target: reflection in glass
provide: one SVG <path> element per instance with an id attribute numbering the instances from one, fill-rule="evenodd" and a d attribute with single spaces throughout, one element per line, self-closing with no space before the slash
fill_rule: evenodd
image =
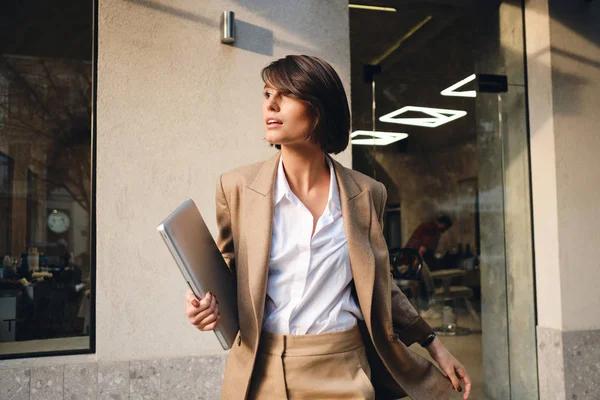
<path id="1" fill-rule="evenodd" d="M 89 349 L 91 280 L 90 275 L 91 151 L 92 83 L 91 3 L 62 7 L 45 5 L 35 1 L 29 1 L 10 11 L 12 15 L 1 25 L 9 39 L 0 54 L 0 260 L 0 357 L 32 353 L 83 350 Z"/>
<path id="2" fill-rule="evenodd" d="M 505 158 L 511 153 L 527 154 L 525 107 L 519 88 L 512 86 L 508 94 L 476 93 L 475 73 L 506 74 L 502 34 L 522 40 L 522 36 L 510 36 L 498 28 L 501 17 L 520 30 L 521 20 L 505 5 L 467 7 L 453 2 L 423 2 L 415 0 L 397 3 L 398 13 L 370 13 L 350 9 L 353 131 L 400 131 L 409 135 L 403 140 L 385 145 L 353 146 L 353 167 L 383 183 L 388 193 L 384 230 L 395 282 L 411 301 L 422 317 L 443 337 L 442 341 L 465 366 L 474 380 L 472 398 L 510 398 L 530 398 L 512 388 L 535 379 L 535 353 L 518 359 L 519 370 L 534 371 L 529 375 L 511 374 L 511 346 L 521 350 L 519 342 L 535 342 L 535 333 L 513 320 L 529 321 L 534 319 L 533 311 L 516 314 L 511 309 L 508 292 L 517 286 L 506 279 L 508 273 L 531 268 L 527 263 L 512 263 L 506 248 L 521 248 L 531 240 L 503 223 L 507 217 L 505 203 L 510 200 L 511 210 L 523 210 L 523 220 L 527 220 L 528 200 L 514 196 L 506 200 L 505 193 L 515 187 L 518 178 L 506 179 L 505 169 L 512 160 Z M 372 101 L 372 81 L 365 78 L 364 70 L 376 71 L 377 90 Z M 520 170 L 515 174 L 523 182 L 528 172 Z M 377 106 L 376 125 L 372 123 L 375 99 Z M 523 71 L 523 64 L 513 66 L 512 71 Z M 422 348 L 412 347 L 426 356 Z M 533 386 L 527 393 L 537 393 Z M 528 164 L 522 159 L 519 166 Z"/>

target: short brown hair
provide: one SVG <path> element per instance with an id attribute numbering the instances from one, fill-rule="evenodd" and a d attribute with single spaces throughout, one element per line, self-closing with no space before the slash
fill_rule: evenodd
<path id="1" fill-rule="evenodd" d="M 336 154 L 341 152 L 347 148 L 349 142 L 350 128 L 350 112 L 347 97 L 341 80 L 336 72 L 330 64 L 320 58 L 306 55 L 289 55 L 271 63 L 262 70 L 261 74 L 263 81 L 282 93 L 308 103 L 313 113 L 313 130 L 310 135 L 310 139 L 320 144 L 324 152 Z"/>

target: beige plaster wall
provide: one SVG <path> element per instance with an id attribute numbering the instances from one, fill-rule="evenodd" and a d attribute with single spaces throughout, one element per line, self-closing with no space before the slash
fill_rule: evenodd
<path id="1" fill-rule="evenodd" d="M 600 329 L 600 297 L 598 290 L 600 275 L 600 119 L 600 8 L 593 3 L 578 5 L 564 0 L 552 3 L 550 28 L 552 55 L 554 130 L 555 136 L 557 196 L 561 278 L 563 331 L 572 331 Z"/>
<path id="2" fill-rule="evenodd" d="M 558 236 L 557 185 L 556 176 L 552 79 L 551 66 L 549 17 L 547 0 L 528 0 L 525 9 L 527 54 L 529 89 L 530 146 L 531 156 L 532 193 L 534 233 L 536 280 L 538 325 L 556 329 L 562 328 L 562 310 Z"/>
<path id="3" fill-rule="evenodd" d="M 260 69 L 273 59 L 289 54 L 305 53 L 325 57 L 339 71 L 349 93 L 350 67 L 347 1 L 253 1 L 247 0 L 179 1 L 101 0 L 99 7 L 97 182 L 97 360 L 136 359 L 217 353 L 223 352 L 212 333 L 200 333 L 189 325 L 184 314 L 183 294 L 186 286 L 155 228 L 161 220 L 187 198 L 193 198 L 215 234 L 214 190 L 217 175 L 234 167 L 262 160 L 275 153 L 264 140 L 260 111 L 263 84 L 259 75 Z M 222 45 L 219 40 L 219 16 L 224 9 L 236 12 L 237 43 L 233 46 Z M 347 150 L 340 158 L 346 166 L 351 164 L 351 152 Z"/>
<path id="4" fill-rule="evenodd" d="M 597 28 L 600 23 L 600 8 L 591 3 L 574 4 L 566 0 L 553 2 L 549 9 L 547 0 L 529 0 L 526 9 L 532 173 L 538 320 L 539 326 L 566 331 L 600 329 L 600 315 L 597 311 L 600 306 L 597 285 L 600 280 L 600 252 L 598 228 L 600 221 L 598 205 L 600 201 L 600 138 L 599 134 L 600 114 L 597 109 L 600 102 L 600 34 Z"/>

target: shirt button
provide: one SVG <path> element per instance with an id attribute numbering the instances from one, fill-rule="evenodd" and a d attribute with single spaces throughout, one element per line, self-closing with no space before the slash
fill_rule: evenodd
<path id="1" fill-rule="evenodd" d="M 395 342 L 399 340 L 399 335 L 396 333 L 394 333 L 390 335 L 390 340 L 391 342 Z"/>

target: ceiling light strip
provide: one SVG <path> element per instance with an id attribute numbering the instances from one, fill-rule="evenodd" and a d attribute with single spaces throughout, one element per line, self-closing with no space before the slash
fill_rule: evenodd
<path id="1" fill-rule="evenodd" d="M 393 12 L 397 12 L 396 8 L 379 6 L 374 6 L 358 4 L 349 4 L 349 8 L 359 9 L 366 10 L 374 11 Z"/>
<path id="2" fill-rule="evenodd" d="M 390 132 L 375 131 L 357 130 L 351 134 L 351 143 L 354 145 L 364 145 L 381 146 L 385 146 L 407 138 L 408 134 L 404 133 Z M 359 136 L 370 136 L 370 138 L 355 139 Z"/>
<path id="3" fill-rule="evenodd" d="M 445 89 L 439 93 L 444 96 L 463 97 L 469 97 L 476 98 L 476 90 L 464 91 L 456 91 L 456 89 L 460 88 L 470 82 L 476 79 L 476 75 L 472 74 L 466 78 Z"/>
<path id="4" fill-rule="evenodd" d="M 405 41 L 418 31 L 432 19 L 432 16 L 428 16 L 416 25 L 408 32 L 402 37 L 391 47 L 384 53 L 379 57 L 371 62 L 370 65 L 377 65 L 379 64 L 388 57 L 400 47 L 404 41 Z"/>
<path id="5" fill-rule="evenodd" d="M 383 116 L 378 119 L 382 122 L 434 128 L 455 120 L 467 115 L 467 111 L 413 106 L 406 106 Z M 401 115 L 408 112 L 420 112 L 427 116 L 423 118 L 416 118 L 412 117 L 408 118 L 397 118 Z"/>

